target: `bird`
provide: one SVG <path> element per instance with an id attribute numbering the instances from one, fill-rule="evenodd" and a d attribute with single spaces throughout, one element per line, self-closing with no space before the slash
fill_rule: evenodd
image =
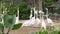
<path id="1" fill-rule="evenodd" d="M 32 9 L 30 15 L 30 20 L 24 22 L 22 26 L 31 26 L 35 24 L 37 24 L 37 26 L 40 22 L 40 20 L 37 15 L 39 15 L 37 13 L 37 9 L 36 11 L 34 7 L 34 16 L 32 18 Z"/>
<path id="2" fill-rule="evenodd" d="M 31 19 L 33 15 L 32 14 L 32 10 L 31 8 L 30 19 Z"/>
<path id="3" fill-rule="evenodd" d="M 54 24 L 53 25 L 54 22 L 49 18 L 47 18 L 47 21 L 49 25 L 50 23 L 52 27 Z"/>
<path id="4" fill-rule="evenodd" d="M 46 29 L 46 24 L 43 18 L 42 17 L 41 26 L 42 28 Z"/>
<path id="5" fill-rule="evenodd" d="M 35 17 L 31 17 L 33 18 L 29 20 L 24 22 L 22 26 L 22 27 L 25 26 L 30 26 L 34 24 L 35 22 Z"/>
<path id="6" fill-rule="evenodd" d="M 17 15 L 15 24 L 18 24 L 19 21 L 19 17 Z"/>

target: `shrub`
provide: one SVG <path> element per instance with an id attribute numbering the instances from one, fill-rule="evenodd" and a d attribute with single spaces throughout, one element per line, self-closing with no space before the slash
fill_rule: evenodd
<path id="1" fill-rule="evenodd" d="M 20 4 L 19 8 L 19 12 L 20 14 L 19 15 L 19 19 L 29 19 L 30 11 L 30 7 L 24 2 Z"/>
<path id="2" fill-rule="evenodd" d="M 51 31 L 45 30 L 40 30 L 42 31 L 34 32 L 32 33 L 37 34 L 60 34 L 60 31 L 56 30 Z"/>

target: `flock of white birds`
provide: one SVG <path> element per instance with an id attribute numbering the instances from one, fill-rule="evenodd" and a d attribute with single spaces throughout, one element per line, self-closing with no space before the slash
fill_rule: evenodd
<path id="1" fill-rule="evenodd" d="M 22 26 L 22 27 L 25 26 L 31 26 L 35 24 L 37 24 L 35 25 L 41 24 L 41 28 L 42 26 L 45 30 L 46 29 L 46 25 L 47 26 L 43 17 L 44 17 L 43 14 L 44 16 L 44 11 L 43 13 L 40 9 L 39 13 L 41 17 L 42 16 L 41 18 L 40 16 L 40 20 L 37 15 L 39 14 L 37 13 L 38 11 L 34 9 L 36 8 L 33 9 L 34 11 L 34 17 L 31 16 L 33 16 L 32 13 L 32 8 L 31 11 L 30 16 L 30 20 L 24 22 Z M 48 19 L 48 15 L 46 20 L 48 24 L 53 24 L 53 22 L 49 17 Z M 43 15 L 41 15 L 41 14 L 42 14 Z"/>
<path id="2" fill-rule="evenodd" d="M 30 20 L 25 21 L 22 26 L 22 27 L 25 26 L 31 26 L 37 24 L 35 25 L 41 24 L 41 28 L 42 26 L 45 30 L 46 29 L 46 25 L 47 26 L 45 22 L 44 18 L 43 14 L 44 16 L 44 12 L 40 10 L 39 12 L 40 16 L 39 14 L 40 18 L 38 18 L 38 12 L 39 11 L 35 10 L 35 8 L 33 8 L 32 7 L 30 15 Z M 49 19 L 47 15 L 46 19 L 47 18 L 46 20 L 48 24 L 52 24 L 53 26 L 53 22 L 50 18 Z M 18 24 L 19 20 L 19 16 L 17 16 L 16 19 L 16 23 L 14 24 Z M 34 12 L 34 17 L 32 17 L 33 15 L 32 14 L 32 9 L 35 11 Z M 19 15 L 19 10 L 18 13 Z M 48 10 L 46 11 L 48 12 Z M 46 14 L 48 15 L 48 13 Z M 3 20 L 2 21 L 3 23 Z"/>

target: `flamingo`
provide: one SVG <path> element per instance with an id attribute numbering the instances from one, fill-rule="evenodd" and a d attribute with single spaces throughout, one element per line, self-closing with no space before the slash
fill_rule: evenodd
<path id="1" fill-rule="evenodd" d="M 31 8 L 30 19 L 30 20 L 24 22 L 22 26 L 22 27 L 25 26 L 30 26 L 34 23 L 35 19 L 35 17 L 32 17 L 32 10 Z"/>
<path id="2" fill-rule="evenodd" d="M 43 13 L 40 9 L 39 14 L 40 14 L 41 26 L 42 28 L 46 29 L 46 24 L 43 18 L 44 12 Z"/>
<path id="3" fill-rule="evenodd" d="M 52 27 L 54 22 L 50 19 L 50 18 L 47 18 L 47 22 L 50 24 L 51 24 Z"/>
<path id="4" fill-rule="evenodd" d="M 19 7 L 17 10 L 17 14 L 18 16 L 17 15 L 16 20 L 15 24 L 18 24 L 19 22 Z"/>
<path id="5" fill-rule="evenodd" d="M 37 15 L 37 12 L 34 7 L 34 17 L 32 17 L 32 11 L 31 9 L 30 19 L 31 20 L 29 20 L 25 22 L 24 22 L 22 26 L 31 26 L 35 24 L 37 24 L 37 26 L 40 22 L 39 18 L 37 18 L 39 17 L 35 15 Z M 35 17 L 36 17 L 36 18 L 35 19 Z"/>
<path id="6" fill-rule="evenodd" d="M 48 23 L 53 25 L 53 21 L 49 18 L 48 17 L 48 9 L 46 7 L 47 12 L 46 13 L 47 21 Z"/>
<path id="7" fill-rule="evenodd" d="M 45 29 L 46 29 L 46 24 L 44 20 L 42 20 L 41 27 Z"/>
<path id="8" fill-rule="evenodd" d="M 32 18 L 32 8 L 31 8 L 30 19 Z"/>

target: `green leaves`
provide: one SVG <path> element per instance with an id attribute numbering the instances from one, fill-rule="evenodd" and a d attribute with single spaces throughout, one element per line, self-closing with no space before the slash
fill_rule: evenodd
<path id="1" fill-rule="evenodd" d="M 12 30 L 19 29 L 21 27 L 22 23 L 18 24 L 15 25 L 15 22 L 16 22 L 16 12 L 17 12 L 17 8 L 18 6 L 15 7 L 16 6 L 10 5 L 10 3 L 6 1 L 5 3 L 2 3 L 1 1 L 3 0 L 0 0 L 0 14 L 2 14 L 2 10 L 4 8 L 6 12 L 3 14 L 3 21 L 4 21 L 4 24 L 2 24 L 0 23 L 0 31 L 2 31 L 3 34 L 4 34 L 4 28 L 7 28 L 8 29 L 8 32 L 7 33 L 9 34 L 10 31 L 12 29 Z M 1 17 L 0 17 L 0 21 L 2 21 Z M 2 5 L 5 6 L 2 8 Z M 8 8 L 6 9 L 6 8 Z M 13 29 L 12 28 L 13 28 Z"/>
<path id="2" fill-rule="evenodd" d="M 11 15 L 5 14 L 4 17 L 4 25 L 7 27 L 11 27 L 15 24 L 16 16 L 15 15 Z"/>
<path id="3" fill-rule="evenodd" d="M 26 4 L 28 3 L 22 2 L 19 6 L 19 11 L 20 15 L 19 13 L 19 19 L 29 19 L 30 11 L 30 7 Z"/>
<path id="4" fill-rule="evenodd" d="M 4 20 L 4 27 L 8 28 L 8 32 L 7 33 L 9 34 L 10 31 L 13 30 L 19 29 L 22 25 L 22 23 L 18 24 L 15 24 L 16 20 L 16 15 L 14 15 L 4 14 L 4 18 L 3 16 Z"/>
<path id="5" fill-rule="evenodd" d="M 3 31 L 4 29 L 4 25 L 0 23 L 0 31 Z"/>
<path id="6" fill-rule="evenodd" d="M 12 29 L 13 30 L 19 29 L 22 25 L 22 23 L 18 23 L 20 24 L 15 24 Z"/>
<path id="7" fill-rule="evenodd" d="M 0 22 L 2 22 L 2 18 L 0 14 Z"/>
<path id="8" fill-rule="evenodd" d="M 48 31 L 46 30 L 43 30 L 39 31 L 33 33 L 35 34 L 48 34 Z"/>
<path id="9" fill-rule="evenodd" d="M 10 7 L 9 10 L 8 14 L 12 14 L 11 15 L 15 14 L 16 10 L 17 12 L 17 7 Z"/>
<path id="10" fill-rule="evenodd" d="M 3 0 L 0 0 L 1 1 Z"/>
<path id="11" fill-rule="evenodd" d="M 2 2 L 0 0 L 0 15 L 2 12 Z"/>
<path id="12" fill-rule="evenodd" d="M 44 3 L 44 7 L 47 7 L 53 4 L 54 2 L 54 0 L 46 0 Z"/>
<path id="13" fill-rule="evenodd" d="M 52 31 L 43 30 L 36 32 L 33 33 L 36 34 L 60 34 L 60 31 L 56 30 Z"/>

